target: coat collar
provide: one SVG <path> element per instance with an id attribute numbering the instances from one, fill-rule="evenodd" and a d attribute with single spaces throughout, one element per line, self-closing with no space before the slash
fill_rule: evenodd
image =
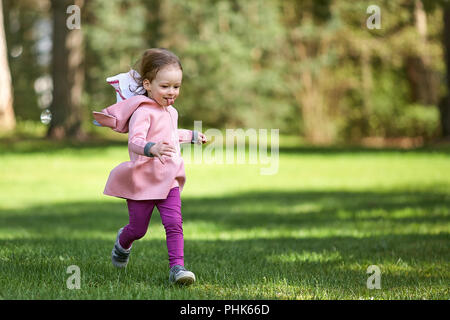
<path id="1" fill-rule="evenodd" d="M 116 103 L 104 109 L 100 112 L 93 111 L 94 118 L 100 126 L 108 127 L 117 132 L 122 133 L 127 133 L 129 130 L 128 123 L 129 125 L 129 120 L 136 109 L 142 106 L 146 106 L 160 108 L 162 107 L 154 100 L 143 95 L 137 95 Z"/>

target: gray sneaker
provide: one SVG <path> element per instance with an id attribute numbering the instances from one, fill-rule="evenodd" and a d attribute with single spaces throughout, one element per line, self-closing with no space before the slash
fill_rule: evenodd
<path id="1" fill-rule="evenodd" d="M 117 235 L 115 244 L 113 248 L 111 257 L 112 261 L 112 263 L 115 267 L 122 268 L 126 267 L 127 263 L 128 263 L 129 257 L 131 251 L 131 247 L 127 249 L 122 248 L 119 242 L 119 237 L 123 229 L 123 228 L 119 229 L 119 230 Z"/>
<path id="2" fill-rule="evenodd" d="M 169 278 L 169 282 L 173 284 L 175 283 L 185 285 L 189 285 L 195 282 L 195 274 L 190 271 L 186 270 L 183 266 L 179 265 L 174 265 L 170 270 Z"/>

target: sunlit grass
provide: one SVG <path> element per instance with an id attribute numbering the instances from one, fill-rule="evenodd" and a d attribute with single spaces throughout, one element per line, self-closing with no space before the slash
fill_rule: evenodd
<path id="1" fill-rule="evenodd" d="M 111 266 L 110 253 L 118 229 L 129 221 L 125 200 L 104 196 L 102 192 L 110 170 L 128 158 L 126 142 L 111 145 L 59 146 L 37 141 L 30 143 L 21 141 L 0 147 L 0 298 L 16 299 L 371 299 L 448 299 L 450 279 L 449 247 L 450 215 L 450 152 L 446 149 L 407 151 L 354 149 L 308 148 L 287 144 L 280 149 L 279 168 L 276 175 L 261 175 L 261 165 L 186 163 L 187 182 L 182 194 L 186 265 L 197 274 L 198 282 L 189 288 L 172 287 L 168 283 L 168 264 L 164 230 L 158 212 L 154 211 L 147 236 L 135 243 L 129 265 L 126 270 L 117 270 Z M 367 269 L 371 265 L 378 265 L 382 272 L 382 287 L 379 291 L 366 289 Z M 66 288 L 67 268 L 70 264 L 79 266 L 82 274 L 81 290 L 70 290 Z"/>

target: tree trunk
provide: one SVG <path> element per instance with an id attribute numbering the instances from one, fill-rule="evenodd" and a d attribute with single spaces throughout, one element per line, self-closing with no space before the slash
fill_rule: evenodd
<path id="1" fill-rule="evenodd" d="M 445 55 L 446 70 L 447 86 L 447 95 L 440 100 L 439 106 L 441 119 L 442 133 L 444 138 L 450 139 L 450 5 L 444 5 L 444 13 L 443 17 L 444 21 L 443 34 L 443 43 Z"/>
<path id="2" fill-rule="evenodd" d="M 429 54 L 429 46 L 427 38 L 427 19 L 426 12 L 424 8 L 422 0 L 415 0 L 414 9 L 414 18 L 416 30 L 419 36 L 417 45 L 418 53 L 406 57 L 406 69 L 411 88 L 411 98 L 413 102 L 417 102 L 426 105 L 436 105 L 438 102 L 438 96 L 439 80 L 437 76 L 433 71 L 431 67 L 431 58 Z"/>
<path id="3" fill-rule="evenodd" d="M 314 25 L 314 20 L 313 14 L 310 9 L 303 10 L 303 7 L 297 1 L 283 1 L 282 10 L 283 10 L 284 22 L 289 31 L 288 38 L 288 42 L 290 47 L 287 52 L 292 49 L 292 53 L 288 54 L 292 68 L 289 82 L 292 83 L 292 92 L 300 110 L 302 118 L 301 125 L 306 140 L 314 144 L 328 144 L 332 143 L 335 137 L 335 130 L 333 120 L 330 115 L 329 86 L 327 82 L 329 75 L 329 67 L 320 62 L 328 53 L 331 43 L 330 36 L 324 36 L 322 33 L 323 27 L 319 25 Z M 306 24 L 313 24 L 317 31 L 313 38 L 304 37 L 299 30 L 299 24 L 301 20 Z"/>
<path id="4" fill-rule="evenodd" d="M 83 116 L 81 102 L 81 98 L 84 80 L 84 58 L 83 37 L 81 29 L 76 29 L 70 30 L 66 24 L 69 15 L 66 11 L 69 6 L 73 4 L 77 5 L 81 10 L 85 1 L 81 0 L 72 1 L 70 0 L 52 0 L 53 22 L 52 76 L 53 80 L 53 99 L 50 108 L 52 115 L 51 123 L 46 137 L 57 139 L 72 138 L 83 140 L 86 136 L 81 127 Z"/>
<path id="5" fill-rule="evenodd" d="M 301 87 L 295 91 L 294 95 L 296 99 L 301 107 L 302 121 L 306 140 L 314 144 L 329 144 L 334 140 L 332 125 L 328 113 L 325 96 L 326 96 L 325 87 L 322 80 L 327 78 L 325 68 L 321 67 L 316 76 L 311 68 L 306 68 L 301 72 L 299 72 L 301 84 Z M 308 56 L 305 43 L 299 42 L 296 45 L 297 53 L 301 61 L 311 60 L 316 57 Z M 326 45 L 321 45 L 321 47 L 326 47 Z M 322 53 L 319 51 L 318 55 Z"/>
<path id="6" fill-rule="evenodd" d="M 13 103 L 12 84 L 11 75 L 8 62 L 8 54 L 6 42 L 6 37 L 4 28 L 3 13 L 3 5 L 2 0 L 0 0 L 0 85 L 0 131 L 6 131 L 13 130 L 16 124 L 14 112 L 13 107 Z"/>
<path id="7" fill-rule="evenodd" d="M 365 41 L 361 41 L 360 55 L 361 77 L 361 86 L 363 101 L 363 107 L 364 105 L 363 113 L 365 118 L 369 119 L 373 111 L 372 100 L 373 79 L 372 78 L 371 55 L 371 51 L 370 44 Z"/>

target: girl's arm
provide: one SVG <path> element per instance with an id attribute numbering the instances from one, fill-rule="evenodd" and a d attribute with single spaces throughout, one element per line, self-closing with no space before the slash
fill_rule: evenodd
<path id="1" fill-rule="evenodd" d="M 194 130 L 180 129 L 178 129 L 179 142 L 182 143 L 195 143 L 193 144 L 201 143 L 205 143 L 207 142 L 207 138 L 204 134 Z"/>
<path id="2" fill-rule="evenodd" d="M 199 143 L 199 141 L 206 142 L 206 138 L 203 134 L 198 132 L 198 131 L 193 130 L 181 129 L 177 129 L 179 141 L 180 145 L 182 143 Z M 172 107 L 170 107 L 175 120 L 175 125 L 177 128 L 178 124 L 178 113 L 176 109 Z"/>
<path id="3" fill-rule="evenodd" d="M 198 132 L 194 130 L 180 129 L 178 129 L 178 135 L 180 144 L 181 143 L 198 143 Z"/>
<path id="4" fill-rule="evenodd" d="M 153 157 L 149 150 L 156 142 L 149 141 L 145 140 L 151 124 L 150 121 L 150 115 L 147 109 L 143 108 L 138 108 L 131 117 L 129 121 L 129 132 L 128 143 L 130 151 L 140 155 L 144 155 L 149 157 Z"/>

